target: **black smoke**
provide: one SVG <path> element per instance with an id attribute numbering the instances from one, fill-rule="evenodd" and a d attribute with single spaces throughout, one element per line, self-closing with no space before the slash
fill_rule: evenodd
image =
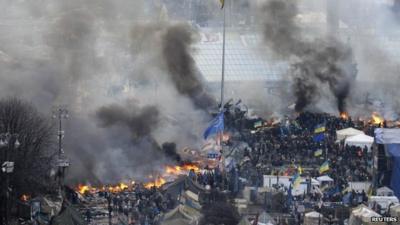
<path id="1" fill-rule="evenodd" d="M 162 144 L 162 148 L 164 155 L 170 159 L 179 163 L 181 162 L 181 157 L 177 152 L 177 148 L 175 143 L 171 142 L 167 142 Z"/>
<path id="2" fill-rule="evenodd" d="M 99 120 L 102 127 L 109 127 L 116 126 L 128 128 L 131 134 L 131 137 L 135 140 L 145 137 L 150 135 L 153 129 L 154 129 L 158 126 L 160 119 L 160 113 L 157 107 L 151 106 L 140 107 L 134 104 L 128 105 L 130 106 L 115 104 L 110 105 L 101 107 L 97 110 L 96 115 Z"/>
<path id="3" fill-rule="evenodd" d="M 305 39 L 302 35 L 300 27 L 297 25 L 295 20 L 298 13 L 298 7 L 296 1 L 288 0 L 268 0 L 262 8 L 262 14 L 264 22 L 264 39 L 273 52 L 282 58 L 291 60 L 291 74 L 293 78 L 293 92 L 296 98 L 296 105 L 295 109 L 299 112 L 309 105 L 315 102 L 319 96 L 323 88 L 323 84 L 328 84 L 330 90 L 337 100 L 337 107 L 340 112 L 346 112 L 346 100 L 350 92 L 351 85 L 356 76 L 357 72 L 353 54 L 350 47 L 332 37 L 326 40 L 316 39 L 311 41 Z"/>
<path id="4" fill-rule="evenodd" d="M 187 25 L 180 25 L 172 25 L 168 28 L 163 36 L 162 43 L 162 53 L 168 69 L 171 79 L 179 93 L 189 97 L 197 108 L 207 109 L 216 105 L 215 101 L 208 95 L 202 83 L 199 79 L 194 59 L 192 57 L 192 45 L 195 40 L 195 34 L 192 29 Z"/>

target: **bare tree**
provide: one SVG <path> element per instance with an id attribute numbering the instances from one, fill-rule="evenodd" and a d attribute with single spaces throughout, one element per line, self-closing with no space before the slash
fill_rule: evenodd
<path id="1" fill-rule="evenodd" d="M 22 194 L 35 195 L 42 193 L 48 193 L 55 190 L 54 186 L 55 182 L 50 175 L 55 148 L 52 147 L 55 140 L 54 131 L 51 121 L 39 113 L 32 104 L 16 98 L 7 98 L 0 101 L 0 133 L 4 133 L 17 134 L 9 140 L 14 142 L 18 139 L 20 144 L 17 149 L 14 145 L 9 145 L 0 149 L 0 162 L 6 161 L 4 151 L 8 151 L 8 160 L 15 162 L 15 170 L 10 176 L 10 181 L 9 186 L 12 190 L 11 195 L 14 199 L 21 196 Z M 2 173 L 2 180 L 6 176 Z"/>

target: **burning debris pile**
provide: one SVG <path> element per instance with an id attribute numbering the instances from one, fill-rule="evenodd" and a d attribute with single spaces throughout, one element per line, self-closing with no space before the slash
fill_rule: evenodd
<path id="1" fill-rule="evenodd" d="M 151 175 L 148 177 L 150 181 L 142 183 L 139 183 L 135 181 L 126 182 L 122 182 L 118 184 L 114 185 L 105 185 L 97 187 L 87 184 L 86 185 L 80 184 L 74 189 L 81 194 L 86 194 L 90 193 L 93 194 L 98 192 L 102 192 L 119 193 L 124 191 L 129 190 L 138 185 L 143 187 L 147 189 L 155 188 L 159 188 L 168 182 L 174 181 L 176 179 L 180 176 L 185 175 L 189 175 L 191 172 L 196 174 L 200 172 L 200 168 L 198 165 L 187 163 L 185 163 L 179 166 L 165 166 L 164 170 L 160 172 L 160 174 L 155 176 Z"/>

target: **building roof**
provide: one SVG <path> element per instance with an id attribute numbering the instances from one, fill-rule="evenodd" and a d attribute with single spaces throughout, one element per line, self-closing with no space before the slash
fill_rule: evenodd
<path id="1" fill-rule="evenodd" d="M 231 31 L 226 33 L 225 76 L 225 81 L 279 81 L 282 79 L 282 75 L 285 75 L 288 68 L 288 64 L 268 57 L 268 50 L 262 43 L 261 37 L 259 35 L 251 34 L 240 34 L 239 32 Z M 222 60 L 222 36 L 221 32 L 215 32 L 202 30 L 201 35 L 201 41 L 195 46 L 196 50 L 194 58 L 200 71 L 207 82 L 218 82 L 221 80 Z"/>

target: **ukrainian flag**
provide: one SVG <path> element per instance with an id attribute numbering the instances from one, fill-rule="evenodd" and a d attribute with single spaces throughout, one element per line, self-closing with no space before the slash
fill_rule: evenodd
<path id="1" fill-rule="evenodd" d="M 321 156 L 323 154 L 323 150 L 321 149 L 318 150 L 314 152 L 314 156 L 317 157 Z"/>
<path id="2" fill-rule="evenodd" d="M 296 188 L 300 185 L 302 180 L 300 175 L 301 174 L 297 173 L 292 177 L 292 180 L 293 188 Z"/>
<path id="3" fill-rule="evenodd" d="M 316 134 L 322 133 L 326 131 L 326 128 L 324 124 L 321 124 L 317 126 L 316 127 L 314 131 L 315 135 Z"/>
<path id="4" fill-rule="evenodd" d="M 329 163 L 328 161 L 327 161 L 323 163 L 319 169 L 319 173 L 322 174 L 330 170 Z"/>
<path id="5" fill-rule="evenodd" d="M 317 126 L 314 131 L 314 136 L 313 138 L 314 142 L 319 142 L 323 141 L 325 137 L 324 133 L 326 130 L 326 128 L 324 124 L 321 124 Z"/>

